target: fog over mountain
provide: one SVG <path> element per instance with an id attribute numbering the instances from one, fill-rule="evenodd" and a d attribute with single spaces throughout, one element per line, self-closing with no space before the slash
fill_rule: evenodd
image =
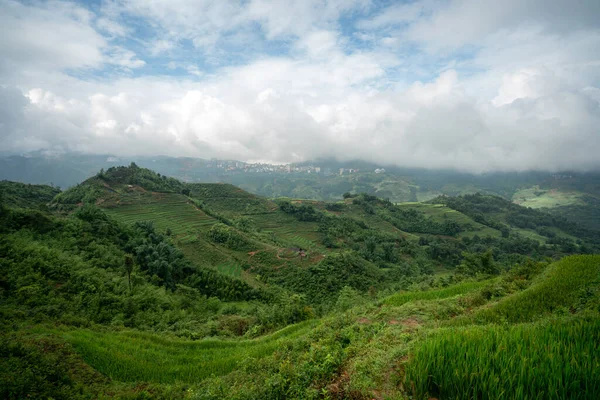
<path id="1" fill-rule="evenodd" d="M 0 149 L 15 153 L 42 150 L 124 155 L 163 155 L 279 162 L 296 162 L 319 158 L 356 159 L 411 167 L 450 168 L 474 172 L 525 170 L 587 170 L 600 168 L 600 4 L 597 0 L 568 1 L 516 0 L 425 0 L 394 2 L 369 0 L 285 1 L 110 0 L 87 2 L 0 0 Z"/>

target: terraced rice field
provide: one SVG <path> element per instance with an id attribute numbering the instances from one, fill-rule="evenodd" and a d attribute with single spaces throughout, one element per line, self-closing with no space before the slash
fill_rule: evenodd
<path id="1" fill-rule="evenodd" d="M 277 238 L 289 242 L 289 244 L 304 248 L 312 248 L 318 245 L 317 223 L 311 222 L 302 222 L 298 221 L 294 218 L 279 214 L 267 214 L 263 215 L 252 216 L 257 226 L 267 233 L 274 232 Z"/>
<path id="2" fill-rule="evenodd" d="M 259 339 L 234 341 L 216 340 L 187 341 L 154 334 L 131 331 L 111 332 L 98 332 L 85 329 L 78 329 L 59 332 L 59 334 L 74 346 L 86 362 L 105 375 L 117 380 L 125 382 L 139 381 L 164 383 L 185 382 L 190 383 L 199 382 L 205 378 L 227 374 L 236 368 L 241 361 L 250 357 L 258 359 L 268 356 L 286 343 L 304 336 L 317 324 L 318 320 L 309 320 L 285 328 L 272 334 Z"/>
<path id="3" fill-rule="evenodd" d="M 176 195 L 168 195 L 153 203 L 149 204 L 142 204 L 126 205 L 114 208 L 110 208 L 104 209 L 107 213 L 122 222 L 130 224 L 140 221 L 153 221 L 156 228 L 160 231 L 164 231 L 169 227 L 175 236 L 184 236 L 190 239 L 190 234 L 201 231 L 207 231 L 212 225 L 216 223 L 216 220 L 190 204 L 184 196 Z"/>
<path id="4" fill-rule="evenodd" d="M 236 262 L 230 261 L 231 262 L 227 262 L 217 265 L 215 268 L 221 273 L 225 275 L 229 275 L 230 276 L 239 278 L 242 274 L 242 269 L 240 264 Z"/>

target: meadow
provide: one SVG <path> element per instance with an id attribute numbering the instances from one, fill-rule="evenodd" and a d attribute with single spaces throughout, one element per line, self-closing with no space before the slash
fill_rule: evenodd
<path id="1" fill-rule="evenodd" d="M 575 191 L 568 191 L 557 189 L 552 189 L 548 190 L 539 188 L 539 186 L 532 187 L 519 190 L 512 195 L 512 199 L 515 203 L 525 207 L 538 208 L 552 208 L 564 206 L 569 206 L 583 204 L 581 200 L 582 193 Z"/>
<path id="2" fill-rule="evenodd" d="M 600 255 L 582 255 L 580 256 L 564 258 L 548 267 L 537 283 L 519 293 L 501 300 L 493 306 L 482 310 L 476 314 L 476 320 L 490 322 L 498 322 L 507 321 L 511 323 L 527 322 L 542 318 L 556 312 L 571 313 L 575 312 L 579 309 L 598 300 L 600 283 Z"/>

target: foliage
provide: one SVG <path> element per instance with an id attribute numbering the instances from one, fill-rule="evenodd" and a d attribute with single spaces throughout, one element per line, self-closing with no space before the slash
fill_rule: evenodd
<path id="1" fill-rule="evenodd" d="M 593 234 L 512 206 L 487 196 L 443 200 L 465 212 L 438 205 L 416 203 L 396 205 L 376 197 L 368 185 L 380 184 L 379 194 L 391 190 L 377 177 L 363 176 L 344 191 L 363 191 L 338 203 L 279 200 L 278 205 L 226 184 L 184 184 L 132 165 L 103 171 L 83 184 L 58 196 L 56 209 L 0 207 L 0 319 L 2 356 L 0 378 L 3 397 L 86 397 L 235 399 L 324 398 L 420 398 L 425 396 L 495 398 L 530 391 L 522 383 L 532 378 L 533 387 L 548 397 L 569 395 L 597 367 L 589 337 L 597 334 L 600 297 L 599 256 L 575 256 L 550 264 L 562 255 L 595 250 Z M 544 365 L 539 371 L 501 346 L 522 349 L 522 353 Z M 592 381 L 585 390 L 597 395 L 597 385 Z M 568 333 L 579 339 L 575 344 L 564 340 Z"/>
<path id="2" fill-rule="evenodd" d="M 297 205 L 285 200 L 278 203 L 279 209 L 285 213 L 292 215 L 300 221 L 311 222 L 317 222 L 321 219 L 321 215 L 314 207 L 310 205 L 304 204 Z"/>
<path id="3" fill-rule="evenodd" d="M 513 323 L 531 321 L 553 312 L 560 308 L 568 312 L 596 304 L 594 300 L 600 299 L 599 292 L 593 290 L 600 285 L 600 255 L 580 255 L 567 257 L 553 264 L 545 272 L 545 276 L 543 280 L 518 294 L 502 300 L 492 307 L 481 311 L 477 315 L 478 319 L 484 321 L 508 321 Z"/>
<path id="4" fill-rule="evenodd" d="M 34 185 L 17 182 L 12 182 L 4 180 L 0 182 L 0 205 L 13 208 L 44 208 L 61 191 L 58 188 L 46 185 Z"/>
<path id="5" fill-rule="evenodd" d="M 229 248 L 235 250 L 247 250 L 251 249 L 249 241 L 241 234 L 235 229 L 231 227 L 221 223 L 212 226 L 208 233 L 209 237 L 216 243 L 224 245 Z"/>
<path id="6" fill-rule="evenodd" d="M 412 291 L 402 292 L 383 299 L 382 303 L 396 306 L 400 306 L 406 303 L 421 300 L 426 300 L 443 299 L 460 295 L 474 291 L 476 289 L 482 288 L 494 281 L 492 280 L 486 280 L 482 281 L 476 281 L 462 282 L 447 288 L 427 290 L 425 291 Z"/>
<path id="7" fill-rule="evenodd" d="M 418 346 L 407 368 L 406 384 L 414 393 L 417 398 L 427 398 L 433 396 L 443 398 L 490 398 L 501 399 L 518 398 L 573 399 L 594 399 L 600 397 L 600 389 L 597 378 L 600 373 L 600 349 L 597 338 L 600 334 L 600 320 L 570 320 L 545 322 L 533 325 L 519 325 L 507 328 L 498 326 L 475 327 L 440 330 Z"/>
<path id="8" fill-rule="evenodd" d="M 486 252 L 477 254 L 467 253 L 466 252 L 462 254 L 463 258 L 460 265 L 456 269 L 457 274 L 468 276 L 473 276 L 480 274 L 496 275 L 500 272 L 498 267 L 494 261 L 492 251 L 488 249 Z"/>

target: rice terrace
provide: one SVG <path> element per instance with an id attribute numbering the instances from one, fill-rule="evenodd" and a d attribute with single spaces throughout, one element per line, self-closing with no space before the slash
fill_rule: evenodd
<path id="1" fill-rule="evenodd" d="M 0 399 L 17 400 L 599 400 L 600 393 L 600 0 L 218 0 L 0 0 Z"/>

